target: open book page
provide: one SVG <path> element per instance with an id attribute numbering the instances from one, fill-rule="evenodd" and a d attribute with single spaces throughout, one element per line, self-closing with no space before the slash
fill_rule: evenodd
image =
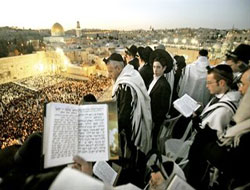
<path id="1" fill-rule="evenodd" d="M 93 173 L 99 178 L 106 184 L 113 186 L 115 181 L 117 177 L 117 173 L 107 162 L 103 161 L 98 161 L 100 162 L 96 162 L 93 168 Z"/>
<path id="2" fill-rule="evenodd" d="M 176 109 L 183 115 L 186 117 L 190 117 L 194 111 L 195 112 L 200 106 L 201 105 L 197 103 L 194 99 L 189 96 L 189 95 L 186 94 L 184 95 L 180 98 L 174 101 L 173 104 L 175 108 Z"/>
<path id="3" fill-rule="evenodd" d="M 141 190 L 141 189 L 134 185 L 130 183 L 128 183 L 128 184 L 115 187 L 114 190 Z"/>
<path id="4" fill-rule="evenodd" d="M 64 168 L 56 178 L 50 187 L 49 190 L 111 190 L 114 189 L 110 186 L 105 185 L 104 183 L 90 176 L 75 169 L 74 169 L 67 167 L 65 168 Z"/>
<path id="5" fill-rule="evenodd" d="M 76 105 L 56 103 L 49 103 L 46 107 L 46 112 L 44 130 L 43 149 L 45 154 L 44 163 L 44 167 L 46 168 L 61 165 L 72 162 L 73 155 L 76 155 L 77 151 L 78 133 L 77 135 L 78 129 L 78 106 Z"/>
<path id="6" fill-rule="evenodd" d="M 91 104 L 93 105 L 87 104 L 89 105 L 81 105 L 79 106 L 78 129 L 78 154 L 83 157 L 86 161 L 101 161 L 108 160 L 109 158 L 109 154 L 108 131 L 108 106 L 105 104 Z"/>
<path id="7" fill-rule="evenodd" d="M 195 190 L 192 186 L 187 183 L 187 182 L 177 175 L 174 175 L 171 179 L 168 185 L 166 190 Z"/>
<path id="8" fill-rule="evenodd" d="M 112 167 L 117 174 L 117 176 L 114 182 L 113 186 L 116 186 L 118 180 L 120 176 L 122 169 L 123 168 L 119 165 L 113 162 L 112 163 Z"/>

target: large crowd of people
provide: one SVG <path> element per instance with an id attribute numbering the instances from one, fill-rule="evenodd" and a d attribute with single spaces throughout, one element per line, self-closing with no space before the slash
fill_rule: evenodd
<path id="1" fill-rule="evenodd" d="M 0 147 L 4 148 L 11 145 L 21 143 L 31 134 L 36 131 L 42 131 L 43 125 L 43 118 L 44 104 L 47 102 L 57 102 L 75 104 L 79 104 L 84 95 L 90 93 L 94 94 L 98 99 L 111 84 L 111 80 L 103 76 L 91 76 L 89 81 L 79 81 L 65 78 L 61 76 L 39 76 L 37 77 L 30 77 L 14 83 L 9 83 L 1 85 L 0 94 L 1 99 L 0 104 Z"/>
<path id="2" fill-rule="evenodd" d="M 66 79 L 60 76 L 24 79 L 18 83 L 10 83 L 3 85 L 4 89 L 0 91 L 3 95 L 0 104 L 1 134 L 0 138 L 2 148 L 19 143 L 24 143 L 18 150 L 0 151 L 0 159 L 5 162 L 4 155 L 10 158 L 9 164 L 14 171 L 5 171 L 0 177 L 4 179 L 1 185 L 6 189 L 21 186 L 31 189 L 47 189 L 61 170 L 50 170 L 52 174 L 41 169 L 41 145 L 42 140 L 41 133 L 32 133 L 42 131 L 43 121 L 43 105 L 48 102 L 58 102 L 78 104 L 82 101 L 83 96 L 90 93 L 98 99 L 111 84 L 111 78 L 113 82 L 112 99 L 117 102 L 119 143 L 119 159 L 115 161 L 110 161 L 109 165 L 117 164 L 122 168 L 116 185 L 131 183 L 141 188 L 152 190 L 165 190 L 171 180 L 170 176 L 176 175 L 180 177 L 188 189 L 207 190 L 224 190 L 246 189 L 250 187 L 250 178 L 248 174 L 250 169 L 248 149 L 249 145 L 250 119 L 249 115 L 250 79 L 250 45 L 240 44 L 235 50 L 227 52 L 225 62 L 212 67 L 209 62 L 208 51 L 204 49 L 200 50 L 196 61 L 186 66 L 184 57 L 180 56 L 173 57 L 163 46 L 157 46 L 154 51 L 149 47 L 137 47 L 133 45 L 126 50 L 125 59 L 119 53 L 112 53 L 107 59 L 103 59 L 107 67 L 109 78 L 101 76 L 92 76 L 89 81 L 84 82 Z M 173 107 L 173 102 L 184 95 L 188 95 L 201 105 L 198 110 L 193 110 L 191 117 L 183 118 Z M 181 148 L 188 142 L 184 154 L 180 149 L 172 155 L 165 153 L 172 149 L 159 139 L 164 128 L 168 133 L 168 137 L 177 138 L 183 136 Z M 87 162 L 82 158 L 74 160 L 74 168 L 93 176 L 92 164 Z M 10 183 L 23 173 L 27 174 L 17 184 Z M 176 161 L 180 158 L 184 159 L 182 164 Z M 30 181 L 25 179 L 29 176 L 33 176 Z M 169 127 L 170 123 L 174 126 L 170 131 Z M 187 129 L 192 129 L 191 135 Z"/>

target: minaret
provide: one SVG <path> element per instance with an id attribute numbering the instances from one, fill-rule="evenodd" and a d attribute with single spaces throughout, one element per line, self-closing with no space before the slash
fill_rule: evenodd
<path id="1" fill-rule="evenodd" d="M 81 22 L 77 21 L 76 33 L 76 37 L 80 37 L 81 36 L 81 32 L 80 23 Z"/>

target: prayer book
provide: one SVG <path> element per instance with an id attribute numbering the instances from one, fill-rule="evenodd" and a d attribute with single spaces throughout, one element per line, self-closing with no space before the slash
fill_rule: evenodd
<path id="1" fill-rule="evenodd" d="M 174 108 L 179 111 L 182 115 L 186 117 L 186 118 L 191 116 L 201 105 L 193 99 L 193 98 L 186 94 L 185 94 L 180 98 L 178 99 L 173 102 Z"/>
<path id="2" fill-rule="evenodd" d="M 73 169 L 69 167 L 65 167 L 58 175 L 51 185 L 49 189 L 50 190 L 82 190 L 86 189 L 86 190 L 90 189 L 97 190 L 110 190 L 114 189 L 110 186 L 106 185 L 101 181 L 86 174 L 75 169 Z"/>
<path id="3" fill-rule="evenodd" d="M 114 187 L 111 186 L 106 184 L 101 181 L 86 174 L 75 169 L 73 169 L 69 167 L 65 167 L 58 175 L 51 185 L 49 189 L 50 190 L 140 190 L 140 188 L 139 188 L 134 185 L 130 183 L 125 185 Z"/>
<path id="4" fill-rule="evenodd" d="M 116 181 L 118 177 L 118 172 L 117 172 L 105 161 L 98 161 L 98 163 L 97 161 L 93 167 L 93 173 L 106 184 L 113 186 L 114 186 Z"/>
<path id="5" fill-rule="evenodd" d="M 87 161 L 106 161 L 110 159 L 118 159 L 118 133 L 117 110 L 116 102 L 101 102 L 81 105 L 77 105 L 61 103 L 54 103 L 52 102 L 45 105 L 43 143 L 44 169 L 47 168 L 67 164 L 73 162 L 73 156 L 78 155 L 82 157 Z"/>

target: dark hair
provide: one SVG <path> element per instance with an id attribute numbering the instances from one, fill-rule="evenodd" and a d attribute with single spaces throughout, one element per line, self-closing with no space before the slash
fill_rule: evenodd
<path id="1" fill-rule="evenodd" d="M 208 51 L 204 49 L 202 49 L 199 51 L 199 55 L 202 56 L 208 56 Z"/>
<path id="2" fill-rule="evenodd" d="M 222 64 L 211 68 L 212 67 L 207 66 L 208 74 L 214 74 L 214 79 L 215 77 L 216 81 L 225 80 L 227 85 L 227 86 L 231 87 L 231 86 L 233 82 L 233 73 L 232 68 L 228 65 L 223 64 L 222 66 Z"/>

